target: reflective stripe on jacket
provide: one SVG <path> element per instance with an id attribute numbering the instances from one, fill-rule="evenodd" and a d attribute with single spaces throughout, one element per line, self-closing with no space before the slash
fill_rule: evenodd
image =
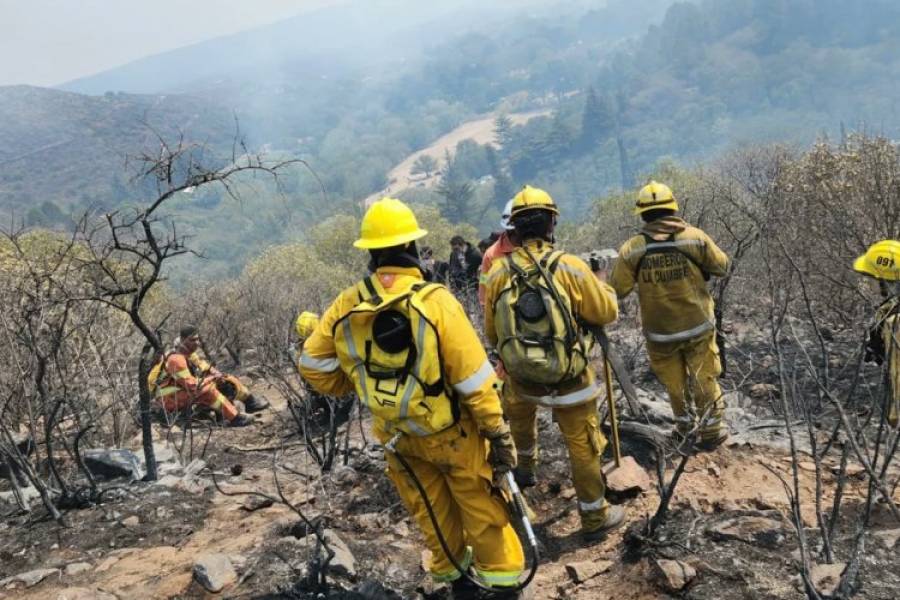
<path id="1" fill-rule="evenodd" d="M 726 275 L 729 265 L 729 259 L 706 233 L 676 217 L 666 217 L 645 225 L 642 234 L 633 237 L 622 245 L 610 277 L 610 282 L 621 299 L 637 288 L 645 337 L 651 342 L 668 343 L 691 339 L 714 329 L 714 303 L 706 284 L 707 277 Z"/>
<path id="2" fill-rule="evenodd" d="M 575 320 L 597 326 L 604 326 L 614 321 L 618 315 L 618 305 L 614 289 L 598 279 L 583 260 L 573 255 L 563 254 L 552 277 L 568 292 Z M 587 402 L 600 393 L 593 370 L 589 365 L 577 379 L 555 387 L 528 385 L 511 379 L 513 391 L 519 398 L 547 406 L 570 406 Z M 517 248 L 514 252 L 495 261 L 485 281 L 485 336 L 491 346 L 496 346 L 498 339 L 495 323 L 495 303 L 503 290 L 508 286 L 510 278 L 509 259 L 527 265 L 530 261 L 523 248 Z M 526 243 L 529 250 L 536 259 L 554 250 L 552 244 L 537 240 Z"/>
<path id="3" fill-rule="evenodd" d="M 469 411 L 481 432 L 494 432 L 502 426 L 502 412 L 498 395 L 494 387 L 496 379 L 481 343 L 462 307 L 449 291 L 441 286 L 423 298 L 430 323 L 435 329 L 440 354 L 443 358 L 444 382 L 456 392 L 460 406 Z M 361 301 L 358 284 L 343 291 L 325 312 L 314 332 L 305 343 L 299 365 L 301 374 L 320 393 L 339 397 L 354 390 L 362 396 L 350 375 L 354 366 L 338 352 L 335 341 L 335 328 Z M 389 293 L 398 293 L 424 281 L 418 268 L 380 267 L 376 273 L 378 284 Z M 382 429 L 386 424 L 375 421 L 376 430 Z M 424 359 L 438 361 L 438 356 L 425 356 Z"/>
<path id="4" fill-rule="evenodd" d="M 165 355 L 164 369 L 166 376 L 162 378 L 154 394 L 157 399 L 181 391 L 195 392 L 198 385 L 198 380 L 196 375 L 208 372 L 211 365 L 194 352 L 189 355 L 177 351 L 173 351 Z"/>
<path id="5" fill-rule="evenodd" d="M 481 306 L 485 305 L 486 286 L 487 278 L 493 264 L 496 260 L 513 252 L 516 247 L 510 239 L 508 232 L 504 232 L 485 252 L 482 258 L 480 280 L 479 278 L 478 299 Z"/>

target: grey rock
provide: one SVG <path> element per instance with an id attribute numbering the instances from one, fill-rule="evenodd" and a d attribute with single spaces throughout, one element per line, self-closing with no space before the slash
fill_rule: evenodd
<path id="1" fill-rule="evenodd" d="M 613 562 L 605 560 L 586 560 L 566 564 L 565 568 L 568 575 L 576 584 L 580 584 L 592 578 L 609 570 L 612 566 Z"/>
<path id="2" fill-rule="evenodd" d="M 815 564 L 811 566 L 810 573 L 810 579 L 817 591 L 828 597 L 833 596 L 840 582 L 841 575 L 846 567 L 846 563 L 841 562 L 832 564 Z"/>
<path id="3" fill-rule="evenodd" d="M 621 497 L 633 497 L 652 488 L 652 483 L 648 473 L 630 456 L 623 456 L 618 468 L 612 462 L 605 465 L 603 470 L 606 480 L 608 490 L 614 495 Z"/>
<path id="4" fill-rule="evenodd" d="M 46 568 L 42 569 L 37 569 L 19 574 L 0 580 L 0 587 L 6 587 L 10 585 L 22 585 L 27 588 L 32 587 L 52 575 L 59 575 L 61 570 L 53 568 Z"/>
<path id="5" fill-rule="evenodd" d="M 340 538 L 336 532 L 330 529 L 326 529 L 323 533 L 326 541 L 330 549 L 334 552 L 334 556 L 329 564 L 330 571 L 338 575 L 342 575 L 348 577 L 355 577 L 357 573 L 354 556 L 344 541 Z"/>
<path id="6" fill-rule="evenodd" d="M 339 484 L 349 486 L 354 484 L 358 481 L 359 477 L 355 469 L 349 466 L 341 465 L 335 469 L 332 475 L 332 479 Z"/>
<path id="7" fill-rule="evenodd" d="M 670 404 L 665 401 L 654 400 L 652 396 L 648 393 L 642 394 L 642 390 L 638 390 L 638 400 L 640 405 L 647 417 L 650 423 L 669 426 L 674 422 L 674 416 Z"/>
<path id="8" fill-rule="evenodd" d="M 893 549 L 900 538 L 900 529 L 893 529 L 889 530 L 872 531 L 872 537 L 879 540 L 889 549 Z"/>
<path id="9" fill-rule="evenodd" d="M 696 571 L 692 566 L 680 561 L 674 560 L 657 559 L 652 562 L 656 576 L 657 583 L 666 591 L 676 593 L 681 591 L 687 587 L 696 577 Z"/>
<path id="10" fill-rule="evenodd" d="M 140 480 L 144 475 L 140 459 L 135 453 L 127 449 L 115 448 L 113 449 L 90 449 L 83 452 L 84 463 L 94 476 L 107 479 L 128 478 L 132 480 Z"/>
<path id="11" fill-rule="evenodd" d="M 253 512 L 273 506 L 274 501 L 270 498 L 255 495 L 251 495 L 246 497 L 241 506 L 241 509 L 248 512 Z"/>
<path id="12" fill-rule="evenodd" d="M 63 573 L 67 576 L 74 576 L 78 574 L 92 569 L 92 564 L 85 562 L 77 562 L 75 563 L 71 563 L 65 566 Z"/>
<path id="13" fill-rule="evenodd" d="M 178 453 L 172 445 L 166 442 L 155 442 L 153 445 L 155 458 L 158 466 L 168 463 L 175 463 L 180 464 L 180 461 Z"/>
<path id="14" fill-rule="evenodd" d="M 208 591 L 215 593 L 219 592 L 226 586 L 237 581 L 237 574 L 230 560 L 226 554 L 215 554 L 205 554 L 198 557 L 193 566 L 193 576 L 196 581 Z"/>
<path id="15" fill-rule="evenodd" d="M 356 520 L 359 526 L 365 529 L 376 530 L 382 528 L 380 521 L 380 513 L 365 513 L 357 516 Z"/>
<path id="16" fill-rule="evenodd" d="M 765 399 L 770 397 L 770 395 L 778 397 L 778 387 L 773 384 L 765 383 L 758 383 L 751 386 L 749 393 L 750 397 L 756 399 Z"/>
<path id="17" fill-rule="evenodd" d="M 27 487 L 20 487 L 20 490 L 23 502 L 28 505 L 36 501 L 40 498 L 40 494 L 36 488 L 29 486 Z M 4 492 L 0 492 L 0 505 L 7 505 L 12 506 L 17 504 L 15 493 L 12 490 Z"/>
<path id="18" fill-rule="evenodd" d="M 138 516 L 134 515 L 126 518 L 121 521 L 121 524 L 126 527 L 136 527 L 140 524 L 140 520 Z"/>
<path id="19" fill-rule="evenodd" d="M 771 518 L 749 516 L 728 519 L 712 526 L 707 531 L 708 535 L 716 541 L 730 541 L 734 540 L 767 548 L 778 548 L 785 540 L 781 523 Z"/>
<path id="20" fill-rule="evenodd" d="M 198 458 L 193 460 L 184 467 L 184 479 L 196 477 L 206 466 L 206 462 L 203 460 Z"/>

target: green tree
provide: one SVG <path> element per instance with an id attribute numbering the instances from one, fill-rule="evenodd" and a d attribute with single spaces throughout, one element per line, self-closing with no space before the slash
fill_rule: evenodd
<path id="1" fill-rule="evenodd" d="M 464 181 L 442 180 L 438 186 L 436 191 L 443 198 L 442 207 L 442 213 L 450 222 L 455 223 L 464 222 L 472 210 L 475 190 L 474 185 L 469 181 Z"/>
<path id="2" fill-rule="evenodd" d="M 599 97 L 592 85 L 588 90 L 582 115 L 579 146 L 582 151 L 589 151 L 598 144 L 606 140 L 614 132 L 615 122 L 612 107 L 608 101 Z"/>
<path id="3" fill-rule="evenodd" d="M 410 171 L 412 175 L 416 175 L 423 174 L 427 177 L 431 177 L 431 174 L 437 170 L 439 165 L 436 159 L 427 154 L 422 154 L 414 162 Z"/>
<path id="4" fill-rule="evenodd" d="M 538 160 L 544 160 L 552 162 L 557 162 L 564 158 L 569 154 L 572 147 L 573 138 L 572 133 L 566 125 L 560 112 L 556 111 L 553 116 L 549 130 L 546 136 L 542 141 L 541 156 Z"/>

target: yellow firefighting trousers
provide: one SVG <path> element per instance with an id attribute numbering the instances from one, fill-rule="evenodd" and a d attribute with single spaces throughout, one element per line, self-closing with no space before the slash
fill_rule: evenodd
<path id="1" fill-rule="evenodd" d="M 677 429 L 684 433 L 694 428 L 696 418 L 701 419 L 699 431 L 701 440 L 710 441 L 717 439 L 722 434 L 725 404 L 718 382 L 722 367 L 714 332 L 679 342 L 661 343 L 646 341 L 651 369 L 668 391 Z M 693 413 L 689 410 L 688 399 L 693 403 Z"/>
<path id="2" fill-rule="evenodd" d="M 424 437 L 402 436 L 395 449 L 408 463 L 424 488 L 435 513 L 441 531 L 460 566 L 467 568 L 473 561 L 477 573 L 491 586 L 514 586 L 524 567 L 524 554 L 519 540 L 509 520 L 508 512 L 502 500 L 491 492 L 492 471 L 487 461 L 488 443 L 481 437 L 470 419 L 464 417 L 459 424 L 439 433 Z M 421 496 L 411 479 L 394 455 L 387 451 L 388 473 L 408 511 L 414 516 L 432 553 L 430 569 L 436 581 L 453 581 L 461 576 L 446 556 L 439 542 Z M 384 444 L 390 437 L 387 433 L 375 431 Z"/>
<path id="3" fill-rule="evenodd" d="M 597 397 L 580 405 L 555 407 L 551 409 L 565 441 L 568 451 L 572 477 L 577 497 L 583 532 L 592 532 L 604 526 L 607 519 L 608 505 L 605 499 L 605 484 L 603 478 L 600 459 L 607 443 L 600 427 L 597 401 Z M 504 385 L 502 397 L 505 413 L 509 419 L 510 428 L 516 445 L 519 471 L 534 473 L 538 455 L 537 404 L 520 400 L 514 394 L 510 385 Z"/>

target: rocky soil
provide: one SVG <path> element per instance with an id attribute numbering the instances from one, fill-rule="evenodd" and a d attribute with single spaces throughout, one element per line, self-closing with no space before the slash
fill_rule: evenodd
<path id="1" fill-rule="evenodd" d="M 107 495 L 103 504 L 66 513 L 67 528 L 59 528 L 37 505 L 30 515 L 16 514 L 11 504 L 0 502 L 0 599 L 263 598 L 447 598 L 446 588 L 432 584 L 422 565 L 428 559 L 420 536 L 385 476 L 381 449 L 372 443 L 367 424 L 352 423 L 348 460 L 323 475 L 293 433 L 284 403 L 269 389 L 273 405 L 257 425 L 243 430 L 214 429 L 205 449 L 207 428 L 157 430 L 164 476 L 155 484 L 116 479 L 122 490 Z M 676 597 L 714 600 L 802 598 L 797 568 L 797 542 L 781 477 L 792 476 L 786 441 L 777 422 L 760 417 L 759 401 L 732 391 L 729 395 L 728 421 L 734 434 L 726 447 L 692 457 L 674 496 L 670 515 L 655 546 L 629 553 L 622 528 L 597 545 L 585 546 L 579 538 L 576 503 L 561 439 L 548 413 L 541 416 L 542 454 L 538 486 L 528 491 L 543 557 L 532 587 L 534 598 L 639 600 Z M 900 581 L 900 566 L 895 547 L 900 537 L 900 525 L 881 506 L 875 508 L 876 527 L 867 540 L 860 598 L 895 599 Z M 633 460 L 609 477 L 616 484 L 632 525 L 654 513 L 659 501 L 653 451 L 639 438 L 625 436 L 624 450 Z M 334 553 L 327 572 L 328 595 L 318 595 L 309 576 L 324 554 L 309 526 L 280 500 L 277 490 L 315 526 Z M 803 460 L 799 473 L 804 522 L 816 528 L 814 465 Z M 664 432 L 669 412 L 659 393 L 641 388 L 640 399 L 652 424 Z M 864 497 L 860 466 L 851 464 L 845 511 L 858 511 Z M 819 565 L 814 572 L 823 588 L 839 577 L 843 565 Z M 826 463 L 824 505 L 830 504 L 834 462 Z M 854 531 L 838 532 L 837 564 Z M 137 437 L 131 447 L 140 455 Z"/>

